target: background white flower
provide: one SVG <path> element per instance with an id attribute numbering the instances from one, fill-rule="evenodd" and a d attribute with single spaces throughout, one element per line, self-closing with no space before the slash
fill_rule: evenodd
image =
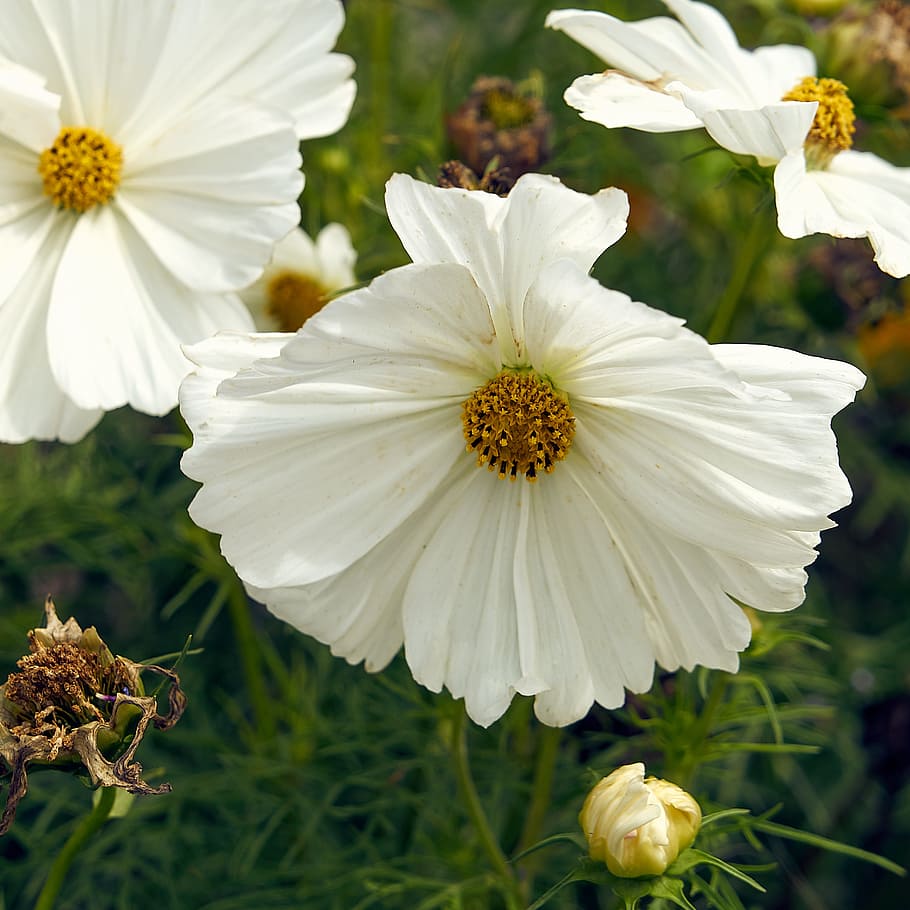
<path id="1" fill-rule="evenodd" d="M 664 0 L 680 21 L 662 17 L 627 23 L 603 13 L 573 9 L 551 11 L 545 24 L 562 31 L 603 59 L 612 68 L 603 73 L 578 77 L 565 93 L 566 103 L 580 111 L 582 117 L 609 127 L 629 127 L 658 133 L 704 127 L 718 144 L 735 153 L 755 156 L 762 166 L 780 163 L 775 173 L 779 228 L 786 237 L 796 238 L 819 232 L 839 237 L 869 237 L 881 269 L 900 278 L 910 273 L 910 168 L 898 168 L 869 153 L 850 151 L 850 135 L 824 144 L 813 127 L 825 113 L 824 92 L 814 91 L 808 95 L 823 98 L 821 109 L 817 100 L 783 100 L 806 78 L 816 75 L 816 60 L 809 49 L 782 44 L 749 51 L 741 48 L 728 22 L 716 9 L 693 0 Z M 852 106 L 848 101 L 834 101 L 850 124 L 852 134 Z"/>
<path id="2" fill-rule="evenodd" d="M 177 387 L 188 366 L 179 345 L 204 338 L 219 328 L 252 328 L 249 314 L 233 292 L 257 279 L 274 246 L 300 219 L 295 201 L 302 187 L 298 138 L 329 133 L 344 124 L 354 95 L 350 58 L 328 52 L 344 20 L 338 0 L 269 0 L 255 4 L 192 0 L 170 3 L 142 0 L 12 0 L 5 4 L 0 54 L 13 63 L 0 79 L 0 221 L 0 333 L 7 344 L 0 372 L 0 440 L 18 442 L 32 437 L 78 440 L 104 411 L 127 404 L 151 414 L 163 414 L 176 403 Z"/>
<path id="3" fill-rule="evenodd" d="M 515 693 L 537 696 L 534 710 L 545 723 L 566 724 L 583 716 L 594 700 L 611 708 L 650 686 L 655 660 L 668 669 L 704 664 L 733 671 L 750 635 L 749 623 L 732 597 L 765 610 L 790 610 L 804 599 L 805 572 L 829 513 L 849 502 L 850 489 L 839 468 L 830 420 L 864 382 L 854 367 L 774 348 L 708 345 L 677 320 L 598 284 L 586 274 L 600 251 L 623 234 L 628 207 L 623 193 L 608 189 L 588 198 L 540 174 L 522 177 L 506 199 L 467 190 L 434 188 L 398 174 L 388 183 L 386 203 L 392 223 L 414 262 L 330 303 L 294 336 L 221 334 L 189 351 L 199 369 L 182 384 L 181 409 L 195 436 L 182 469 L 203 484 L 189 511 L 198 524 L 222 534 L 222 551 L 255 596 L 280 617 L 332 646 L 333 653 L 380 670 L 403 644 L 414 678 L 436 692 L 446 686 L 479 724 L 490 724 L 504 712 Z M 529 385 L 545 404 L 530 422 L 504 397 L 487 409 L 492 431 L 474 445 L 464 423 L 508 383 Z M 477 468 L 486 448 L 518 468 L 514 483 Z M 553 451 L 553 431 L 562 434 L 549 474 L 535 453 Z"/>
<path id="4" fill-rule="evenodd" d="M 293 332 L 324 305 L 332 293 L 353 286 L 356 282 L 354 271 L 356 256 L 347 228 L 337 223 L 330 223 L 321 230 L 314 241 L 300 228 L 293 230 L 276 245 L 272 258 L 259 280 L 241 292 L 241 298 L 250 310 L 257 329 L 261 331 Z"/>

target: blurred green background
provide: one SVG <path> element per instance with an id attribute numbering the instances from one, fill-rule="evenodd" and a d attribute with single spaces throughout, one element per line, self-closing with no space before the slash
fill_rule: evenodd
<path id="1" fill-rule="evenodd" d="M 856 502 L 837 516 L 840 527 L 824 533 L 806 604 L 793 615 L 765 618 L 741 680 L 729 687 L 713 733 L 718 746 L 688 782 L 705 807 L 742 806 L 760 814 L 780 804 L 777 820 L 907 862 L 910 858 L 910 545 L 910 327 L 908 286 L 877 271 L 865 242 L 777 236 L 766 174 L 714 147 L 703 133 L 650 135 L 584 123 L 560 98 L 573 77 L 603 68 L 590 53 L 542 24 L 553 3 L 534 0 L 351 0 L 339 47 L 357 60 L 358 97 L 350 121 L 337 136 L 305 144 L 302 224 L 313 233 L 330 220 L 343 222 L 353 234 L 361 280 L 408 261 L 383 212 L 383 183 L 394 170 L 434 178 L 440 163 L 456 155 L 445 139 L 445 115 L 460 105 L 477 75 L 504 75 L 540 92 L 554 119 L 553 156 L 542 168 L 581 192 L 617 185 L 631 196 L 630 232 L 594 268 L 597 278 L 724 340 L 775 344 L 851 361 L 870 373 L 869 385 L 834 425 Z M 180 666 L 190 708 L 172 732 L 150 735 L 139 754 L 151 783 L 172 782 L 169 796 L 137 799 L 126 817 L 110 821 L 77 861 L 58 906 L 75 910 L 110 908 L 496 908 L 502 905 L 485 858 L 457 798 L 450 749 L 458 706 L 415 685 L 400 655 L 386 672 L 372 677 L 248 603 L 212 538 L 192 525 L 185 512 L 196 486 L 177 467 L 189 438 L 177 414 L 159 420 L 118 410 L 78 445 L 0 445 L 0 673 L 11 672 L 50 592 L 62 615 L 96 626 L 114 651 L 138 660 L 180 650 L 191 633 L 198 652 Z M 653 697 L 633 700 L 631 713 L 596 710 L 558 738 L 530 721 L 530 704 L 519 697 L 502 723 L 468 733 L 478 790 L 507 855 L 536 836 L 575 830 L 575 816 L 594 777 L 622 761 L 644 760 L 658 776 L 684 764 L 686 744 L 673 737 L 698 700 L 700 677 L 660 678 Z M 778 864 L 758 874 L 769 893 L 740 892 L 744 906 L 789 910 L 904 907 L 907 882 L 868 865 L 780 839 L 764 838 L 761 853 L 740 842 L 718 847 L 734 862 Z M 50 862 L 92 798 L 73 777 L 35 772 L 11 832 L 0 841 L 0 908 L 31 907 Z M 743 45 L 806 42 L 826 61 L 831 19 L 807 17 L 782 0 L 716 4 L 731 20 Z M 853 97 L 863 121 L 856 145 L 910 166 L 910 128 L 901 104 L 874 93 Z M 537 896 L 569 870 L 578 855 L 563 844 L 516 865 L 529 895 Z M 537 755 L 558 749 L 552 801 L 528 831 Z M 729 745 L 742 735 L 771 744 L 774 734 L 755 675 L 773 696 L 784 739 L 808 750 L 739 751 Z M 548 907 L 608 908 L 610 894 L 590 884 L 566 888 Z M 661 12 L 658 2 L 599 2 L 587 4 L 629 20 Z M 661 710 L 664 724 L 643 728 L 634 717 Z M 717 307 L 725 299 L 729 314 L 718 322 Z M 824 645 L 788 640 L 798 633 Z"/>

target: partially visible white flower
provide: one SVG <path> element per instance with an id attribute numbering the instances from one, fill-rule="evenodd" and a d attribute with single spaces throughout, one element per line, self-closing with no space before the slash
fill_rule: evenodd
<path id="1" fill-rule="evenodd" d="M 700 827 L 702 816 L 699 805 L 693 797 L 677 785 L 654 777 L 644 778 L 645 766 L 641 762 L 622 766 L 603 779 L 589 792 L 579 816 L 579 821 L 589 845 L 590 858 L 606 864 L 611 873 L 620 877 L 632 877 L 661 875 L 683 850 L 693 843 Z"/>
<path id="2" fill-rule="evenodd" d="M 356 255 L 347 228 L 337 223 L 331 223 L 322 229 L 314 242 L 302 228 L 296 228 L 277 244 L 271 260 L 260 279 L 240 294 L 251 313 L 257 329 L 264 332 L 294 332 L 310 317 L 320 310 L 333 292 L 352 287 L 356 281 L 354 270 Z"/>
<path id="3" fill-rule="evenodd" d="M 300 220 L 296 201 L 303 184 L 297 140 L 337 130 L 346 119 L 354 95 L 350 58 L 328 53 L 344 20 L 339 0 L 265 0 L 257 4 L 198 0 L 164 3 L 151 0 L 7 0 L 0 35 L 0 332 L 5 351 L 0 366 L 0 440 L 17 443 L 30 438 L 77 440 L 108 410 L 127 404 L 147 413 L 162 414 L 175 406 L 179 382 L 190 367 L 179 348 L 223 328 L 252 329 L 250 315 L 234 292 L 258 278 L 276 243 Z"/>
<path id="4" fill-rule="evenodd" d="M 818 232 L 840 237 L 869 237 L 881 269 L 900 278 L 910 273 L 910 168 L 898 168 L 869 153 L 851 152 L 853 108 L 846 95 L 831 90 L 834 80 L 805 80 L 816 75 L 816 61 L 807 48 L 779 44 L 750 51 L 741 48 L 728 22 L 716 9 L 693 0 L 664 0 L 680 21 L 662 17 L 627 23 L 604 13 L 571 9 L 550 12 L 545 24 L 564 32 L 603 59 L 611 68 L 603 73 L 579 77 L 565 92 L 565 102 L 579 110 L 583 118 L 611 127 L 630 127 L 658 133 L 704 127 L 719 145 L 735 153 L 755 156 L 762 166 L 780 163 L 775 174 L 779 230 L 793 239 Z"/>
<path id="5" fill-rule="evenodd" d="M 589 197 L 569 190 L 552 177 L 524 175 L 505 199 L 480 191 L 435 188 L 396 174 L 386 186 L 388 216 L 415 264 L 389 271 L 367 287 L 334 299 L 292 336 L 220 334 L 188 351 L 198 367 L 181 387 L 181 409 L 195 437 L 182 469 L 203 484 L 189 510 L 197 523 L 222 535 L 221 549 L 254 596 L 279 616 L 371 671 L 383 668 L 402 645 L 415 679 L 435 692 L 446 686 L 479 724 L 491 724 L 517 693 L 536 696 L 535 711 L 543 722 L 562 726 L 583 716 L 594 701 L 616 708 L 629 690 L 648 690 L 655 661 L 669 669 L 700 664 L 735 671 L 751 627 L 737 601 L 771 611 L 791 610 L 804 600 L 805 571 L 830 513 L 850 501 L 850 488 L 839 468 L 830 417 L 851 400 L 864 379 L 852 366 L 779 349 L 745 345 L 710 346 L 676 319 L 598 285 L 587 273 L 602 250 L 622 235 L 628 211 L 626 195 L 612 188 Z"/>

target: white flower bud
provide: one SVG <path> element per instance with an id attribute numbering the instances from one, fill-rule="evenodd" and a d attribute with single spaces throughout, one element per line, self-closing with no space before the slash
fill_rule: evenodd
<path id="1" fill-rule="evenodd" d="M 578 818 L 589 844 L 589 852 L 592 859 L 605 862 L 610 872 L 621 877 L 633 877 L 662 874 L 681 852 L 693 843 L 701 823 L 701 810 L 694 798 L 675 784 L 652 777 L 644 779 L 645 767 L 642 762 L 620 767 L 602 780 L 589 792 Z"/>

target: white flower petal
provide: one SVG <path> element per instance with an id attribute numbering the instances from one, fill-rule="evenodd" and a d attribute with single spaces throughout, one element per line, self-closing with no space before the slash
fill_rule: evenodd
<path id="1" fill-rule="evenodd" d="M 302 631 L 331 646 L 333 654 L 344 657 L 350 664 L 364 661 L 367 671 L 379 671 L 389 662 L 402 645 L 404 637 L 402 611 L 406 588 L 416 563 L 433 533 L 447 518 L 470 474 L 462 470 L 457 482 L 439 486 L 439 495 L 432 497 L 393 532 L 358 560 L 351 569 L 314 584 L 289 588 L 265 589 L 250 588 L 252 595 L 267 604 L 270 610 Z M 435 607 L 435 596 L 430 604 Z"/>
<path id="2" fill-rule="evenodd" d="M 52 143 L 59 129 L 60 122 L 59 117 L 60 97 L 44 89 L 44 79 L 22 67 L 2 61 L 0 65 L 0 133 L 32 152 L 40 152 Z"/>
<path id="3" fill-rule="evenodd" d="M 507 198 L 508 205 L 500 227 L 505 299 L 519 360 L 526 358 L 520 330 L 525 295 L 538 274 L 554 261 L 568 260 L 587 273 L 601 253 L 625 233 L 629 209 L 628 197 L 623 191 L 613 188 L 602 189 L 591 196 L 568 189 L 554 177 L 528 173 L 518 180 Z"/>
<path id="4" fill-rule="evenodd" d="M 616 71 L 577 79 L 565 94 L 566 101 L 585 117 L 610 127 L 629 126 L 649 131 L 673 131 L 704 125 L 717 143 L 733 152 L 755 156 L 761 164 L 774 163 L 805 140 L 816 106 L 780 101 L 803 77 L 815 74 L 815 57 L 805 48 L 783 45 L 761 48 L 754 52 L 741 49 L 727 20 L 712 6 L 688 0 L 667 0 L 666 5 L 679 17 L 679 22 L 661 17 L 627 24 L 605 14 L 573 10 L 555 11 L 548 16 L 547 25 L 565 30 L 570 36 L 599 55 Z"/>
<path id="5" fill-rule="evenodd" d="M 209 402 L 214 396 L 221 382 L 258 361 L 276 357 L 292 335 L 279 333 L 268 334 L 260 333 L 253 335 L 237 332 L 219 332 L 216 340 L 202 342 L 184 347 L 184 354 L 196 366 L 180 385 L 179 394 L 180 411 L 188 425 L 195 428 L 196 444 L 194 453 L 185 453 L 185 473 L 192 476 L 192 460 L 203 446 L 203 440 L 209 436 L 209 425 L 206 419 Z"/>
<path id="6" fill-rule="evenodd" d="M 422 184 L 404 175 L 393 175 L 387 186 L 387 204 L 390 220 L 415 262 L 457 262 L 470 269 L 490 305 L 504 363 L 526 363 L 520 334 L 521 312 L 526 291 L 542 268 L 559 259 L 569 259 L 587 272 L 601 252 L 623 235 L 628 215 L 628 200 L 624 192 L 610 187 L 590 196 L 570 190 L 553 177 L 529 173 L 519 179 L 506 199 L 461 189 L 444 189 Z"/>
<path id="7" fill-rule="evenodd" d="M 466 453 L 462 453 L 465 467 L 446 481 L 459 492 L 447 515 L 428 540 L 411 576 L 403 606 L 406 657 L 415 679 L 435 692 L 446 686 L 455 698 L 464 698 L 466 712 L 476 723 L 487 727 L 504 713 L 515 693 L 514 684 L 521 678 L 513 573 L 519 531 L 517 518 L 526 483 L 502 481 L 472 466 Z"/>
<path id="8" fill-rule="evenodd" d="M 46 335 L 47 312 L 57 264 L 66 244 L 68 233 L 61 223 L 56 230 L 48 236 L 19 283 L 8 295 L 0 308 L 0 335 L 4 340 L 4 355 L 0 360 L 0 442 L 20 443 L 30 439 L 59 439 L 65 442 L 77 442 L 102 418 L 101 410 L 78 408 L 65 394 L 54 379 L 48 357 Z"/>
<path id="9" fill-rule="evenodd" d="M 525 492 L 515 570 L 520 658 L 524 680 L 537 680 L 536 714 L 545 724 L 564 725 L 583 717 L 593 700 L 608 708 L 618 707 L 625 700 L 625 688 L 638 692 L 649 689 L 653 675 L 654 657 L 637 593 L 603 515 L 587 494 L 571 461 L 566 462 Z M 526 691 L 519 683 L 516 690 Z"/>
<path id="10" fill-rule="evenodd" d="M 669 534 L 662 533 L 638 512 L 639 502 L 610 483 L 602 467 L 593 461 L 588 470 L 580 465 L 571 469 L 576 481 L 604 517 L 610 536 L 620 550 L 625 571 L 637 593 L 636 604 L 642 613 L 649 640 L 657 662 L 666 669 L 693 668 L 696 664 L 735 672 L 738 666 L 738 654 L 749 642 L 751 631 L 743 612 L 727 595 L 722 586 L 710 552 Z"/>
<path id="11" fill-rule="evenodd" d="M 176 405 L 178 384 L 190 367 L 181 353 L 179 344 L 199 340 L 199 332 L 214 331 L 213 322 L 220 322 L 227 327 L 249 327 L 249 318 L 239 301 L 195 296 L 172 282 L 131 229 L 106 206 L 79 216 L 60 260 L 52 291 L 47 330 L 51 367 L 60 386 L 80 407 L 112 409 L 127 403 L 149 414 L 163 414 Z"/>
<path id="12" fill-rule="evenodd" d="M 159 258 L 181 282 L 200 291 L 225 291 L 245 286 L 258 277 L 277 240 L 285 236 L 300 219 L 296 199 L 302 187 L 302 177 L 297 169 L 301 160 L 288 121 L 273 112 L 233 101 L 213 100 L 194 110 L 177 131 L 134 157 L 117 196 L 117 205 Z"/>
<path id="13" fill-rule="evenodd" d="M 342 224 L 330 223 L 319 232 L 316 239 L 316 250 L 321 266 L 320 276 L 328 289 L 335 290 L 350 287 L 357 281 L 354 272 L 357 255 L 354 249 L 349 232 Z"/>
<path id="14" fill-rule="evenodd" d="M 503 295 L 502 264 L 498 241 L 493 238 L 494 224 L 505 212 L 506 199 L 487 193 L 480 193 L 454 188 L 433 187 L 403 174 L 394 174 L 386 184 L 385 201 L 389 219 L 408 254 L 415 263 L 459 263 L 470 270 L 487 300 L 491 302 L 501 300 Z"/>
<path id="15" fill-rule="evenodd" d="M 840 152 L 826 170 L 807 170 L 804 156 L 800 150 L 790 154 L 779 163 L 774 173 L 779 229 L 786 237 L 797 238 L 816 233 L 823 233 L 838 237 L 868 237 L 875 252 L 875 260 L 883 271 L 900 278 L 910 275 L 910 183 L 907 176 L 908 168 L 894 168 L 871 154 Z M 894 178 L 888 182 L 885 172 Z"/>
<path id="16" fill-rule="evenodd" d="M 305 139 L 331 135 L 346 123 L 356 92 L 356 86 L 350 77 L 354 70 L 354 61 L 344 54 L 330 53 L 344 24 L 344 10 L 339 0 L 265 0 L 256 4 L 232 3 L 227 17 L 222 0 L 208 0 L 212 17 L 221 17 L 230 29 L 230 45 L 235 54 L 239 44 L 245 48 L 243 67 L 233 66 L 218 79 L 222 54 L 214 48 L 209 66 L 200 61 L 199 67 L 220 91 L 244 97 L 254 97 L 267 104 L 289 111 L 295 120 L 298 138 Z"/>
<path id="17" fill-rule="evenodd" d="M 813 121 L 818 102 L 778 102 L 755 109 L 726 109 L 717 107 L 724 102 L 712 92 L 693 92 L 676 82 L 667 87 L 677 93 L 685 104 L 703 123 L 707 131 L 718 144 L 735 153 L 755 156 L 760 164 L 767 165 L 777 162 L 793 149 L 801 149 Z"/>
<path id="18" fill-rule="evenodd" d="M 704 53 L 680 23 L 666 17 L 657 17 L 629 23 L 604 13 L 568 9 L 550 12 L 545 22 L 545 26 L 563 31 L 576 41 L 593 52 L 612 68 L 644 83 L 658 83 L 670 78 L 677 78 L 696 88 L 710 83 L 710 76 L 706 78 L 703 71 L 713 72 L 714 66 L 710 57 Z"/>
<path id="19" fill-rule="evenodd" d="M 700 128 L 703 123 L 680 99 L 644 83 L 631 79 L 618 72 L 609 72 L 578 77 L 566 91 L 564 97 L 567 104 L 579 111 L 584 119 L 601 124 L 609 128 L 630 127 L 649 132 L 668 132 Z"/>
<path id="20" fill-rule="evenodd" d="M 457 457 L 466 457 L 461 415 L 461 402 L 491 374 L 490 350 L 468 344 L 470 338 L 486 337 L 488 347 L 494 342 L 488 311 L 466 268 L 449 265 L 395 269 L 366 288 L 337 299 L 305 324 L 272 361 L 261 361 L 220 385 L 214 410 L 207 416 L 195 408 L 184 413 L 197 437 L 182 466 L 189 475 L 204 479 L 218 470 L 218 480 L 205 483 L 191 509 L 195 521 L 223 534 L 222 549 L 244 579 L 257 587 L 282 587 L 313 583 L 347 568 L 391 532 L 428 499 Z M 238 493 L 255 490 L 260 517 L 247 516 Z M 190 355 L 217 354 L 225 342 L 220 336 Z M 428 306 L 434 292 L 446 294 L 446 308 Z M 296 414 L 290 423 L 281 416 Z"/>

